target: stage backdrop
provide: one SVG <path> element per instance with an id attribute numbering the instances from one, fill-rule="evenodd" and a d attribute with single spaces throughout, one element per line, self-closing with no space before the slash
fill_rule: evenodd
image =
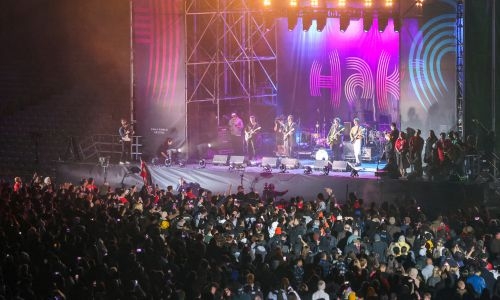
<path id="1" fill-rule="evenodd" d="M 182 147 L 185 143 L 186 135 L 185 120 L 186 116 L 185 99 L 185 72 L 184 59 L 185 55 L 184 26 L 184 0 L 133 0 L 132 10 L 133 22 L 133 43 L 135 99 L 135 116 L 137 121 L 136 128 L 137 134 L 142 136 L 143 152 L 148 156 L 154 155 L 161 144 L 168 137 L 173 137 L 175 147 Z"/>
<path id="2" fill-rule="evenodd" d="M 401 100 L 400 107 L 402 128 L 422 128 L 424 137 L 428 136 L 427 130 L 431 129 L 435 130 L 437 134 L 442 131 L 456 130 L 456 56 L 456 0 L 440 0 L 438 1 L 425 1 L 422 16 L 418 15 L 411 3 L 402 9 L 407 15 L 404 19 L 403 27 L 401 33 Z"/>
<path id="3" fill-rule="evenodd" d="M 399 102 L 400 98 L 399 87 L 399 34 L 394 32 L 391 20 L 384 32 L 379 32 L 377 18 L 368 32 L 363 31 L 363 20 L 351 20 L 350 25 L 345 32 L 340 32 L 339 18 L 329 18 L 323 32 L 317 32 L 315 21 L 308 32 L 303 32 L 301 18 L 293 31 L 289 31 L 286 19 L 279 19 L 278 66 L 278 95 L 281 111 L 286 114 L 291 113 L 300 119 L 302 128 L 316 127 L 317 122 L 322 130 L 324 121 L 328 130 L 333 117 L 341 117 L 343 121 L 351 121 L 355 117 L 359 117 L 363 123 L 376 124 L 388 124 L 399 119 Z"/>

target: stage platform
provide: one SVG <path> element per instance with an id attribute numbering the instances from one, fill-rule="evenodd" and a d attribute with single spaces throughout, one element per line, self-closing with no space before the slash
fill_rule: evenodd
<path id="1" fill-rule="evenodd" d="M 485 185 L 478 183 L 397 179 L 375 176 L 376 164 L 365 163 L 360 167 L 356 167 L 359 177 L 351 177 L 351 172 L 330 172 L 327 176 L 319 169 L 313 170 L 311 174 L 304 174 L 303 166 L 313 166 L 315 162 L 301 160 L 301 168 L 288 170 L 284 173 L 275 167 L 271 172 L 264 172 L 263 168 L 259 166 L 231 169 L 227 166 L 220 166 L 208 164 L 203 168 L 198 164 L 188 164 L 184 166 L 148 166 L 153 182 L 163 189 L 170 185 L 176 187 L 181 177 L 188 182 L 198 183 L 204 188 L 217 193 L 224 193 L 231 184 L 234 193 L 238 185 L 242 184 L 247 192 L 253 189 L 260 193 L 263 189 L 265 184 L 274 184 L 277 191 L 289 191 L 283 198 L 288 199 L 294 196 L 301 195 L 307 200 L 314 200 L 318 192 L 322 192 L 325 187 L 332 187 L 339 202 L 344 202 L 350 192 L 354 192 L 367 203 L 397 202 L 412 198 L 428 211 L 435 213 L 443 212 L 465 206 L 480 205 L 484 202 Z M 122 165 L 110 165 L 106 170 L 97 164 L 79 163 L 59 163 L 57 170 L 57 182 L 79 182 L 84 178 L 93 177 L 98 185 L 103 184 L 105 175 L 108 182 L 114 187 L 137 185 L 142 185 L 142 179 L 138 173 L 140 164 Z"/>

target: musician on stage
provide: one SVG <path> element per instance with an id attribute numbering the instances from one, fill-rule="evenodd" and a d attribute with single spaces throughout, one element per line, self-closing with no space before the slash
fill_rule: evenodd
<path id="1" fill-rule="evenodd" d="M 237 114 L 233 112 L 231 115 L 231 119 L 230 119 L 228 124 L 230 132 L 231 141 L 233 150 L 233 154 L 240 155 L 242 155 L 244 151 L 243 150 L 243 132 L 244 126 L 243 121 L 239 118 Z"/>
<path id="2" fill-rule="evenodd" d="M 285 155 L 284 139 L 283 134 L 284 127 L 283 118 L 282 116 L 275 118 L 275 123 L 274 128 L 276 143 L 276 154 L 277 156 L 281 156 Z"/>
<path id="3" fill-rule="evenodd" d="M 130 164 L 129 160 L 131 156 L 130 154 L 132 137 L 134 133 L 132 125 L 124 118 L 122 118 L 121 121 L 121 125 L 118 131 L 120 136 L 120 141 L 122 145 L 122 150 L 120 158 L 119 164 Z"/>
<path id="4" fill-rule="evenodd" d="M 343 141 L 345 128 L 341 123 L 341 119 L 339 117 L 335 117 L 330 129 L 327 137 L 327 141 L 331 148 L 333 155 L 332 161 L 333 160 L 342 160 Z"/>
<path id="5" fill-rule="evenodd" d="M 353 122 L 354 124 L 351 129 L 350 132 L 350 138 L 351 142 L 353 145 L 354 154 L 356 162 L 355 161 L 355 166 L 360 166 L 361 164 L 361 149 L 364 132 L 364 128 L 359 124 L 359 118 L 354 118 Z"/>
<path id="6" fill-rule="evenodd" d="M 160 147 L 158 150 L 158 157 L 163 159 L 164 160 L 169 159 L 173 162 L 175 154 L 178 151 L 172 146 L 173 142 L 173 139 L 169 137 L 165 141 Z"/>
<path id="7" fill-rule="evenodd" d="M 394 146 L 396 141 L 399 137 L 399 130 L 397 128 L 397 124 L 394 122 L 392 122 L 390 126 L 391 131 L 390 132 L 390 139 Z"/>
<path id="8" fill-rule="evenodd" d="M 290 114 L 287 119 L 287 121 L 284 126 L 283 135 L 284 139 L 285 151 L 285 155 L 289 157 L 293 157 L 293 152 L 295 145 L 296 142 L 295 137 L 295 133 L 297 125 L 294 121 L 294 117 Z"/>
<path id="9" fill-rule="evenodd" d="M 256 155 L 256 151 L 259 138 L 259 134 L 261 129 L 261 126 L 257 122 L 255 116 L 251 115 L 249 119 L 250 121 L 245 130 L 245 140 L 246 142 L 248 159 L 250 160 L 254 159 Z"/>
<path id="10" fill-rule="evenodd" d="M 409 159 L 412 173 L 418 177 L 420 177 L 423 175 L 422 162 L 422 154 L 424 145 L 424 141 L 421 135 L 421 130 L 417 129 L 414 135 L 410 138 L 409 143 Z"/>

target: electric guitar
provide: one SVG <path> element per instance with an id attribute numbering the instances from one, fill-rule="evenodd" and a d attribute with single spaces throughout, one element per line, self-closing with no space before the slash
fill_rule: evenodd
<path id="1" fill-rule="evenodd" d="M 121 137 L 121 140 L 126 142 L 130 142 L 132 139 L 132 137 L 134 133 L 133 128 L 130 126 L 128 126 L 126 130 L 125 128 L 125 135 Z"/>
<path id="2" fill-rule="evenodd" d="M 245 141 L 247 141 L 251 139 L 255 133 L 261 129 L 261 127 L 258 127 L 249 131 L 245 131 Z"/>
<path id="3" fill-rule="evenodd" d="M 287 141 L 288 139 L 293 133 L 295 129 L 293 126 L 292 128 L 289 129 L 291 130 L 286 131 L 283 133 L 283 137 L 284 141 Z"/>
<path id="4" fill-rule="evenodd" d="M 344 131 L 345 131 L 345 127 L 342 127 L 337 131 L 328 136 L 328 144 L 331 145 L 337 142 L 339 138 Z"/>
<path id="5" fill-rule="evenodd" d="M 363 138 L 364 134 L 364 129 L 362 127 L 358 127 L 358 129 L 356 133 L 357 134 L 352 135 L 351 133 L 351 143 L 354 144 L 356 140 Z"/>

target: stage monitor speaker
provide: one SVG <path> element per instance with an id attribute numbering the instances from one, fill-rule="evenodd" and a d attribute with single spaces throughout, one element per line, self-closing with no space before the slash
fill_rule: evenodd
<path id="1" fill-rule="evenodd" d="M 228 155 L 224 155 L 216 154 L 218 155 L 214 155 L 212 162 L 215 165 L 227 165 L 228 161 Z"/>
<path id="2" fill-rule="evenodd" d="M 262 160 L 262 166 L 270 165 L 273 168 L 277 168 L 278 166 L 278 158 L 276 157 L 263 157 Z"/>
<path id="3" fill-rule="evenodd" d="M 288 169 L 294 169 L 298 168 L 300 164 L 299 165 L 299 160 L 294 158 L 284 158 L 281 160 L 281 164 L 284 164 L 287 168 Z"/>
<path id="4" fill-rule="evenodd" d="M 372 161 L 372 148 L 368 147 L 362 147 L 361 154 L 361 159 L 364 161 Z"/>
<path id="5" fill-rule="evenodd" d="M 237 165 L 243 165 L 245 160 L 245 157 L 243 156 L 236 156 L 234 155 L 229 158 L 229 163 L 231 164 L 233 163 Z"/>
<path id="6" fill-rule="evenodd" d="M 338 171 L 345 172 L 349 171 L 350 167 L 347 161 L 333 161 L 332 166 L 332 171 Z"/>
<path id="7" fill-rule="evenodd" d="M 331 163 L 327 160 L 315 160 L 313 168 L 316 170 L 323 170 L 325 166 L 327 166 Z"/>

